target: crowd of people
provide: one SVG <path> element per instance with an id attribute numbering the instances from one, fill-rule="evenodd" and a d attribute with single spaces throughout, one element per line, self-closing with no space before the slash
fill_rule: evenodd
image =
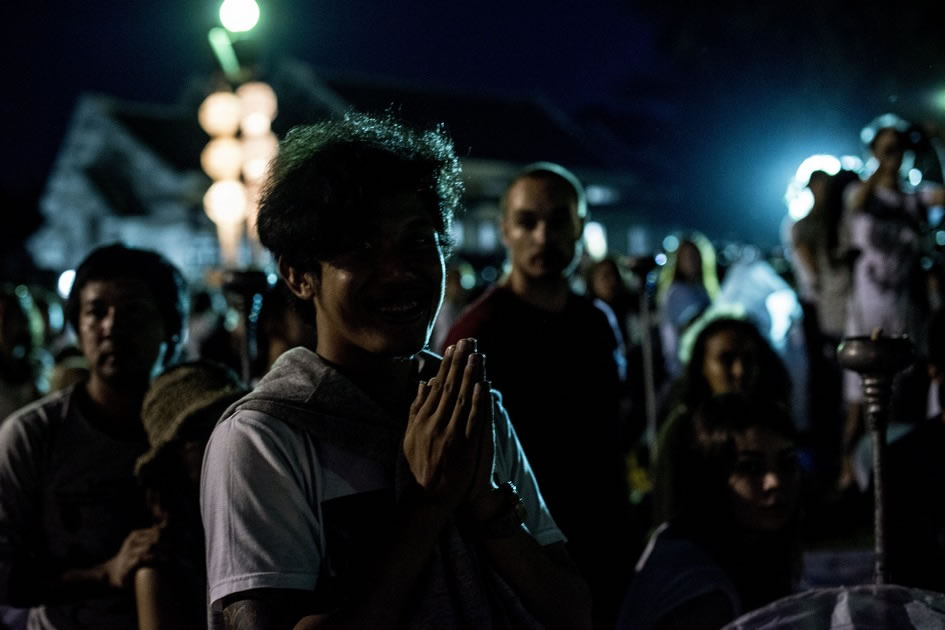
<path id="1" fill-rule="evenodd" d="M 464 198 L 460 163 L 445 132 L 416 130 L 392 116 L 349 115 L 293 130 L 282 140 L 259 203 L 258 234 L 277 262 L 280 283 L 267 288 L 244 278 L 218 292 L 186 285 L 182 272 L 157 252 L 115 243 L 96 248 L 79 265 L 57 329 L 49 307 L 20 287 L 0 294 L 0 548 L 0 628 L 420 628 L 711 629 L 796 591 L 805 584 L 805 553 L 813 549 L 855 547 L 871 525 L 869 479 L 857 454 L 864 437 L 860 382 L 837 365 L 836 346 L 846 335 L 907 334 L 916 346 L 916 363 L 898 379 L 890 410 L 896 439 L 889 450 L 888 554 L 893 581 L 917 588 L 945 591 L 945 512 L 936 498 L 945 486 L 945 322 L 935 265 L 922 265 L 929 207 L 945 205 L 943 188 L 910 189 L 899 177 L 906 137 L 898 125 L 878 126 L 867 140 L 879 167 L 864 180 L 853 172 L 811 174 L 814 210 L 791 231 L 793 268 L 777 272 L 759 259 L 722 266 L 708 237 L 695 232 L 678 234 L 661 267 L 650 257 L 589 259 L 580 247 L 589 209 L 581 181 L 563 165 L 540 161 L 522 168 L 501 195 L 499 229 L 509 262 L 496 284 L 479 286 L 472 266 L 453 254 L 450 225 Z M 745 282 L 771 276 L 768 294 Z M 794 369 L 797 347 L 804 349 L 804 371 Z"/>

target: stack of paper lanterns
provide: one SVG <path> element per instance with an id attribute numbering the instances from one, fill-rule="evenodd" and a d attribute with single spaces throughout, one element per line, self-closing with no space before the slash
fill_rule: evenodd
<path id="1" fill-rule="evenodd" d="M 211 138 L 201 154 L 201 166 L 213 181 L 203 199 L 204 209 L 217 228 L 222 266 L 232 268 L 238 266 L 244 229 L 249 238 L 252 252 L 257 252 L 256 217 L 258 195 L 269 162 L 276 153 L 278 142 L 270 127 L 277 111 L 276 97 L 270 85 L 255 81 L 242 84 L 234 91 L 218 91 L 211 94 L 201 104 L 198 114 L 200 124 Z"/>

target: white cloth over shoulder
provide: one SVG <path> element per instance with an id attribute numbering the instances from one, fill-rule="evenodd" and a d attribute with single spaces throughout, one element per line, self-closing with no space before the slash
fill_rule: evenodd
<path id="1" fill-rule="evenodd" d="M 248 590 L 264 588 L 316 591 L 328 556 L 323 507 L 327 501 L 390 488 L 395 484 L 388 468 L 363 454 L 314 438 L 311 434 L 259 411 L 237 408 L 236 412 L 218 425 L 210 439 L 204 459 L 201 494 L 201 507 L 206 535 L 209 602 L 219 612 L 221 598 Z M 495 474 L 497 481 L 511 480 L 517 487 L 527 510 L 526 527 L 539 544 L 545 545 L 565 540 L 548 511 L 514 430 L 497 395 L 495 410 Z M 316 355 L 298 348 L 284 355 L 278 362 L 308 361 Z M 374 524 L 380 531 L 390 524 L 380 520 Z"/>

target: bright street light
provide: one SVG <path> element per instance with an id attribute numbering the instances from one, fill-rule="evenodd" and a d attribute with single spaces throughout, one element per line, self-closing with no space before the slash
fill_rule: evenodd
<path id="1" fill-rule="evenodd" d="M 222 25 L 231 32 L 238 33 L 249 31 L 257 24 L 260 14 L 260 10 L 258 5 L 255 0 L 224 0 L 220 8 L 219 14 Z"/>

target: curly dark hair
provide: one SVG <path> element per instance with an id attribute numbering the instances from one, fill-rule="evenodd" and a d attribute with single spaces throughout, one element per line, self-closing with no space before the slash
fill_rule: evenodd
<path id="1" fill-rule="evenodd" d="M 119 242 L 97 248 L 87 255 L 77 268 L 75 278 L 66 303 L 66 318 L 77 334 L 80 306 L 80 294 L 85 285 L 91 281 L 124 278 L 137 278 L 142 280 L 152 292 L 163 320 L 168 343 L 168 362 L 177 357 L 186 339 L 186 329 L 189 310 L 189 294 L 186 281 L 180 270 L 162 255 L 154 251 L 125 246 Z"/>
<path id="2" fill-rule="evenodd" d="M 453 216 L 459 208 L 464 190 L 459 162 L 451 141 L 442 127 L 421 131 L 410 127 L 390 114 L 380 117 L 350 111 L 341 119 L 292 128 L 282 142 L 261 195 L 257 225 L 261 242 L 278 257 L 297 269 L 318 272 L 320 264 L 356 246 L 367 218 L 387 210 L 387 200 L 393 192 L 417 192 L 429 208 L 444 249 L 450 250 L 450 227 Z"/>

